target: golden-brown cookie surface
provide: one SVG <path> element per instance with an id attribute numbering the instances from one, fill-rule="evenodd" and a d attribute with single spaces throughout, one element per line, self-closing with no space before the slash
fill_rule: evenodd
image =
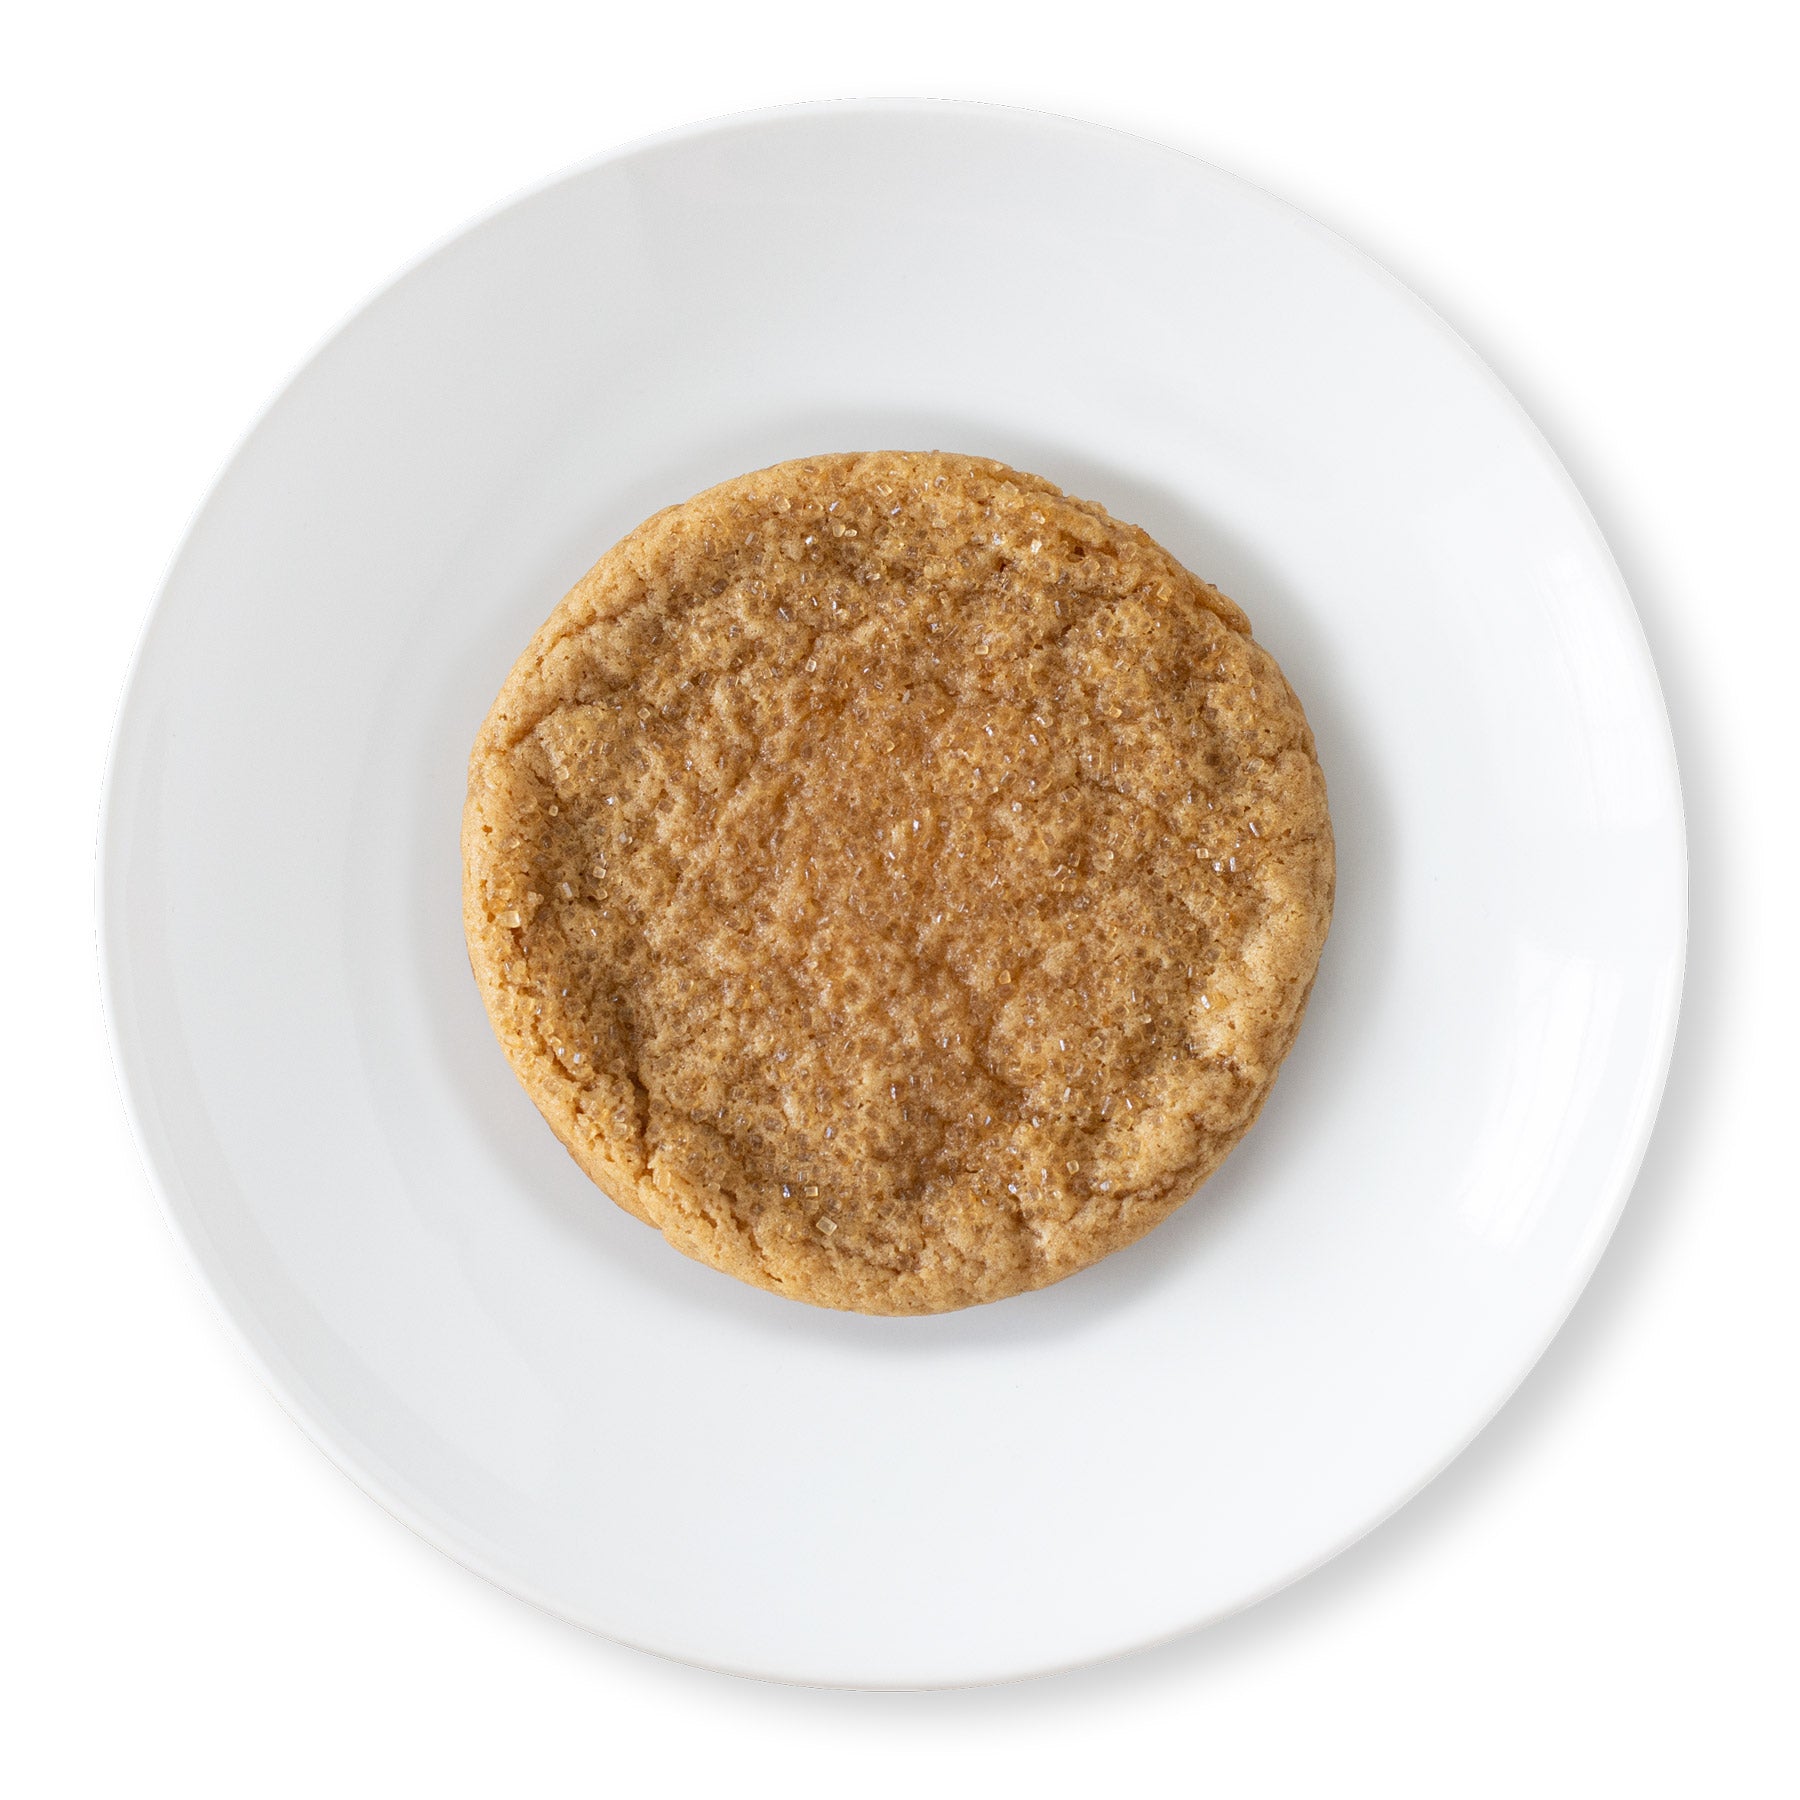
<path id="1" fill-rule="evenodd" d="M 687 1254 L 786 1296 L 869 1313 L 925 1313 L 996 1299 L 1061 1278 L 1140 1236 L 1183 1202 L 1252 1123 L 1296 1031 L 1330 919 L 1334 858 L 1323 783 L 1300 705 L 1236 607 L 1133 528 L 1029 475 L 960 455 L 877 453 L 809 458 L 736 479 L 653 517 L 611 550 L 559 605 L 508 678 L 474 748 L 463 829 L 465 922 L 472 963 L 498 1037 L 526 1090 L 588 1175 Z"/>

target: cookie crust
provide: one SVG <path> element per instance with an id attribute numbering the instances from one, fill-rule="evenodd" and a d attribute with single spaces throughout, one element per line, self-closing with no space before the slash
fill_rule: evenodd
<path id="1" fill-rule="evenodd" d="M 1335 860 L 1324 783 L 1302 707 L 1237 606 L 1135 528 L 1031 475 L 965 455 L 884 452 L 807 458 L 736 478 L 649 519 L 607 552 L 556 608 L 509 675 L 474 745 L 463 825 L 464 916 L 471 963 L 497 1037 L 524 1088 L 578 1163 L 603 1190 L 689 1255 L 763 1288 L 819 1305 L 882 1314 L 932 1314 L 1059 1281 L 1141 1236 L 1186 1201 L 1253 1123 L 1298 1029 L 1331 918 Z"/>

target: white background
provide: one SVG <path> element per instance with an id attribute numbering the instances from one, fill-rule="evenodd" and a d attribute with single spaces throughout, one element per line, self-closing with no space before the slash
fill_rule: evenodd
<path id="1" fill-rule="evenodd" d="M 23 1794 L 303 1794 L 670 1793 L 1776 1794 L 1794 1792 L 1799 1188 L 1794 1175 L 1799 600 L 1795 41 L 1777 6 L 1321 4 L 1220 8 L 914 1 L 895 6 L 207 5 L 43 7 L 0 28 L 0 570 L 5 1169 L 0 1218 L 0 1527 L 0 1787 Z M 794 99 L 901 92 L 1007 100 L 1110 122 L 1188 149 L 1291 200 L 1378 257 L 1448 317 L 1521 397 L 1583 488 L 1633 591 L 1661 671 L 1682 762 L 1693 868 L 1688 998 L 1661 1124 L 1615 1242 L 1562 1335 L 1496 1423 L 1419 1501 L 1320 1574 L 1212 1632 L 1110 1666 L 1005 1689 L 918 1696 L 782 1690 L 662 1664 L 535 1614 L 424 1547 L 347 1483 L 278 1411 L 185 1266 L 139 1174 L 107 1065 L 93 962 L 90 867 L 106 735 L 135 634 L 186 522 L 241 433 L 310 348 L 400 265 L 522 186 L 630 137 L 722 111 Z"/>

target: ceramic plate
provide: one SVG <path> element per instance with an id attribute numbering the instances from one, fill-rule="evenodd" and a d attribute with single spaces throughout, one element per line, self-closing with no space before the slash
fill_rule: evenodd
<path id="1" fill-rule="evenodd" d="M 624 1642 L 721 1669 L 831 1685 L 938 1685 L 1018 1677 L 1142 1646 L 1237 1610 L 1318 1564 L 1396 1509 L 1468 1441 L 1542 1352 L 1604 1246 L 1647 1139 L 1674 1030 L 1684 935 L 1683 830 L 1671 746 L 1653 669 L 1622 583 L 1577 492 L 1519 407 L 1440 319 L 1364 257 L 1287 207 L 1186 156 L 1088 126 L 993 108 L 888 102 L 802 108 L 697 127 L 605 157 L 468 229 L 371 302 L 316 355 L 251 433 L 200 513 L 151 616 L 118 723 L 103 825 L 101 944 L 116 1057 L 145 1158 L 178 1232 L 287 1409 L 370 1494 L 454 1557 L 521 1596 Z M 589 1187 L 518 1089 L 487 1027 L 460 936 L 458 826 L 469 744 L 510 663 L 571 581 L 642 516 L 733 474 L 806 452 L 941 447 L 1007 459 L 1137 522 L 1241 602 L 1308 706 L 1330 786 L 1341 861 L 1336 921 L 1304 1031 L 1258 1126 L 1196 1201 L 1136 1246 L 1055 1288 L 958 1315 L 896 1320 L 819 1313 L 688 1262 Z"/>

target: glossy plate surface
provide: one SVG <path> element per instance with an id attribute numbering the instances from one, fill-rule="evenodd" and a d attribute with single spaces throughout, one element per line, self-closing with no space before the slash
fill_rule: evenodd
<path id="1" fill-rule="evenodd" d="M 146 1160 L 178 1231 L 286 1407 L 358 1483 L 451 1555 L 530 1600 L 631 1644 L 728 1670 L 822 1683 L 923 1686 L 1019 1676 L 1140 1646 L 1238 1609 L 1319 1563 L 1391 1512 L 1463 1446 L 1533 1363 L 1578 1293 L 1616 1218 L 1648 1136 L 1675 1024 L 1685 916 L 1677 776 L 1654 673 L 1622 583 L 1578 495 L 1528 420 L 1467 348 L 1410 293 L 1321 227 L 1211 168 L 1145 142 L 1037 115 L 934 103 L 801 108 L 699 127 L 612 155 L 470 228 L 369 304 L 306 367 L 237 452 L 182 548 L 143 641 L 118 726 L 103 828 L 101 943 L 116 1056 Z M 1258 1127 L 1194 1204 L 1137 1246 L 1059 1287 L 958 1316 L 885 1321 L 810 1311 L 688 1262 L 590 1188 L 517 1088 L 488 1030 L 461 944 L 457 828 L 469 743 L 512 660 L 570 582 L 643 515 L 734 473 L 805 452 L 893 446 L 991 453 L 1109 505 L 1240 600 L 1308 706 L 1331 788 L 1340 859 L 1338 914 L 1306 1027 Z"/>

